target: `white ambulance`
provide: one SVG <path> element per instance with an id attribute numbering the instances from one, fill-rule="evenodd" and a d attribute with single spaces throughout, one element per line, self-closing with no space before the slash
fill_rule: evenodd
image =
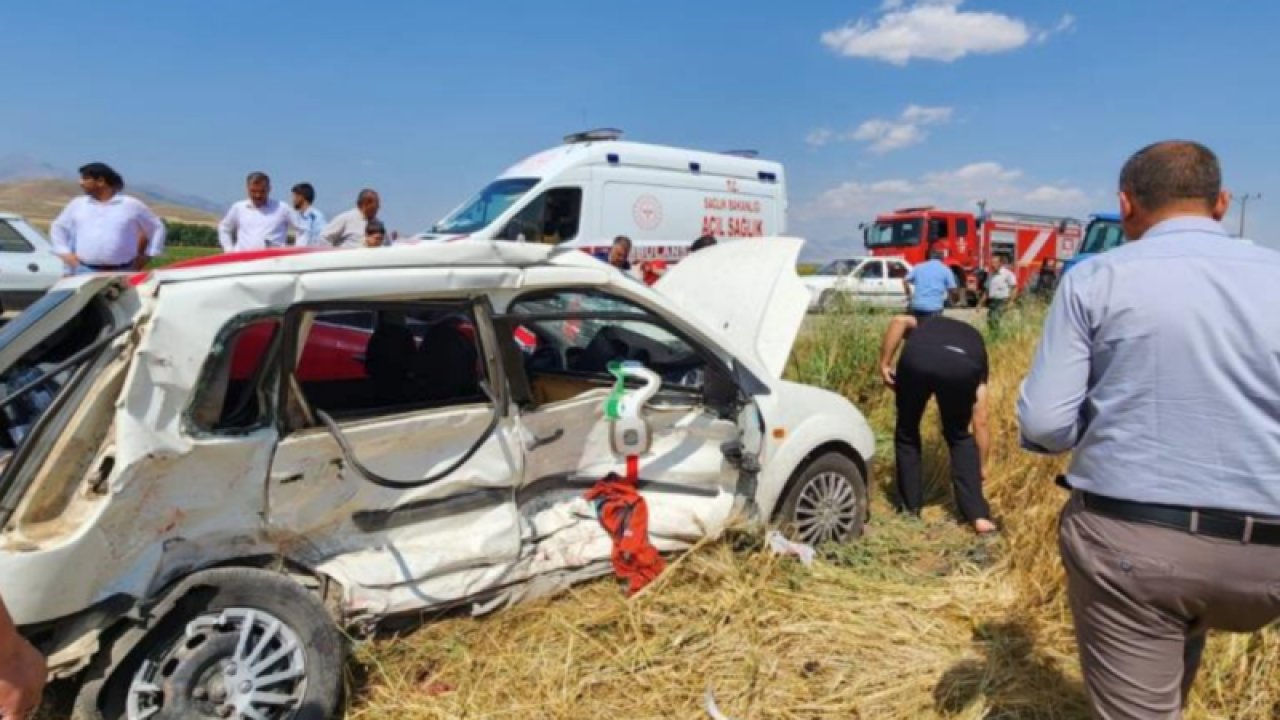
<path id="1" fill-rule="evenodd" d="M 621 141 L 621 130 L 603 129 L 568 135 L 563 145 L 538 153 L 513 166 L 415 240 L 447 241 L 464 239 L 525 241 L 574 247 L 596 255 L 604 255 L 616 236 L 625 235 L 633 241 L 632 261 L 679 260 L 698 236 L 713 235 L 717 240 L 784 235 L 787 205 L 783 167 L 778 163 L 757 159 L 752 151 L 716 153 Z"/>

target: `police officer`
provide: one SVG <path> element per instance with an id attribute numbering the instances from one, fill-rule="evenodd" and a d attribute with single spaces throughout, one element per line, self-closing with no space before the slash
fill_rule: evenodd
<path id="1" fill-rule="evenodd" d="M 980 535 L 996 531 L 982 488 L 982 461 L 988 450 L 986 391 L 989 361 L 981 333 L 967 323 L 941 316 L 898 315 L 890 323 L 882 342 L 880 361 L 882 380 L 896 392 L 897 417 L 894 440 L 896 465 L 897 505 L 900 511 L 918 516 L 923 506 L 923 479 L 920 424 L 930 396 L 937 398 L 945 438 L 950 452 L 952 484 L 959 513 Z M 892 361 L 901 346 L 896 372 Z"/>

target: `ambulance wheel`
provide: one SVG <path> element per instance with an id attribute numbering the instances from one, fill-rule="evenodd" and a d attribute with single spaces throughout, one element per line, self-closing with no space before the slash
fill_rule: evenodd
<path id="1" fill-rule="evenodd" d="M 868 506 L 868 494 L 865 480 L 858 466 L 848 457 L 838 452 L 828 452 L 819 456 L 802 468 L 791 481 L 775 518 L 785 533 L 794 540 L 812 545 L 834 542 L 844 543 L 857 540 L 862 534 Z"/>
<path id="2" fill-rule="evenodd" d="M 225 568 L 207 572 L 166 615 L 156 621 L 121 663 L 106 669 L 98 683 L 85 683 L 72 716 L 77 720 L 142 720 L 146 718 L 320 720 L 343 717 L 342 698 L 346 642 L 320 599 L 289 577 L 264 570 L 245 568 Z"/>

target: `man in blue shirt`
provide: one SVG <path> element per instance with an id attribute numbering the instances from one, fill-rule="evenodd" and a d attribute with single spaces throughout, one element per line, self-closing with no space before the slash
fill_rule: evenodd
<path id="1" fill-rule="evenodd" d="M 904 281 L 909 303 L 909 312 L 918 318 L 927 317 L 940 314 L 945 306 L 949 292 L 957 287 L 954 274 L 941 260 L 942 254 L 940 250 L 930 250 L 929 260 L 922 264 L 915 266 L 908 274 Z"/>
<path id="2" fill-rule="evenodd" d="M 1250 633 L 1280 619 L 1280 319 L 1280 254 L 1230 237 L 1219 223 L 1229 206 L 1216 156 L 1197 142 L 1173 141 L 1148 146 L 1129 159 L 1120 175 L 1119 198 L 1125 237 L 1138 239 L 1077 266 L 1060 281 L 1031 370 L 1022 387 L 1018 412 L 1024 447 L 1042 452 L 1075 451 L 1065 482 L 1074 489 L 1060 518 L 1059 537 L 1084 677 L 1095 715 L 1102 718 L 1178 718 L 1195 676 L 1208 629 Z"/>

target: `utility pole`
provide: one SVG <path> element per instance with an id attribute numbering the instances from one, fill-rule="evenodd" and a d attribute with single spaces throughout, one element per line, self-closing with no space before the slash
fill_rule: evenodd
<path id="1" fill-rule="evenodd" d="M 1245 193 L 1239 196 L 1240 204 L 1240 213 L 1238 237 L 1243 238 L 1244 236 L 1246 213 L 1248 201 L 1251 199 L 1260 200 L 1262 196 L 1260 193 Z"/>

